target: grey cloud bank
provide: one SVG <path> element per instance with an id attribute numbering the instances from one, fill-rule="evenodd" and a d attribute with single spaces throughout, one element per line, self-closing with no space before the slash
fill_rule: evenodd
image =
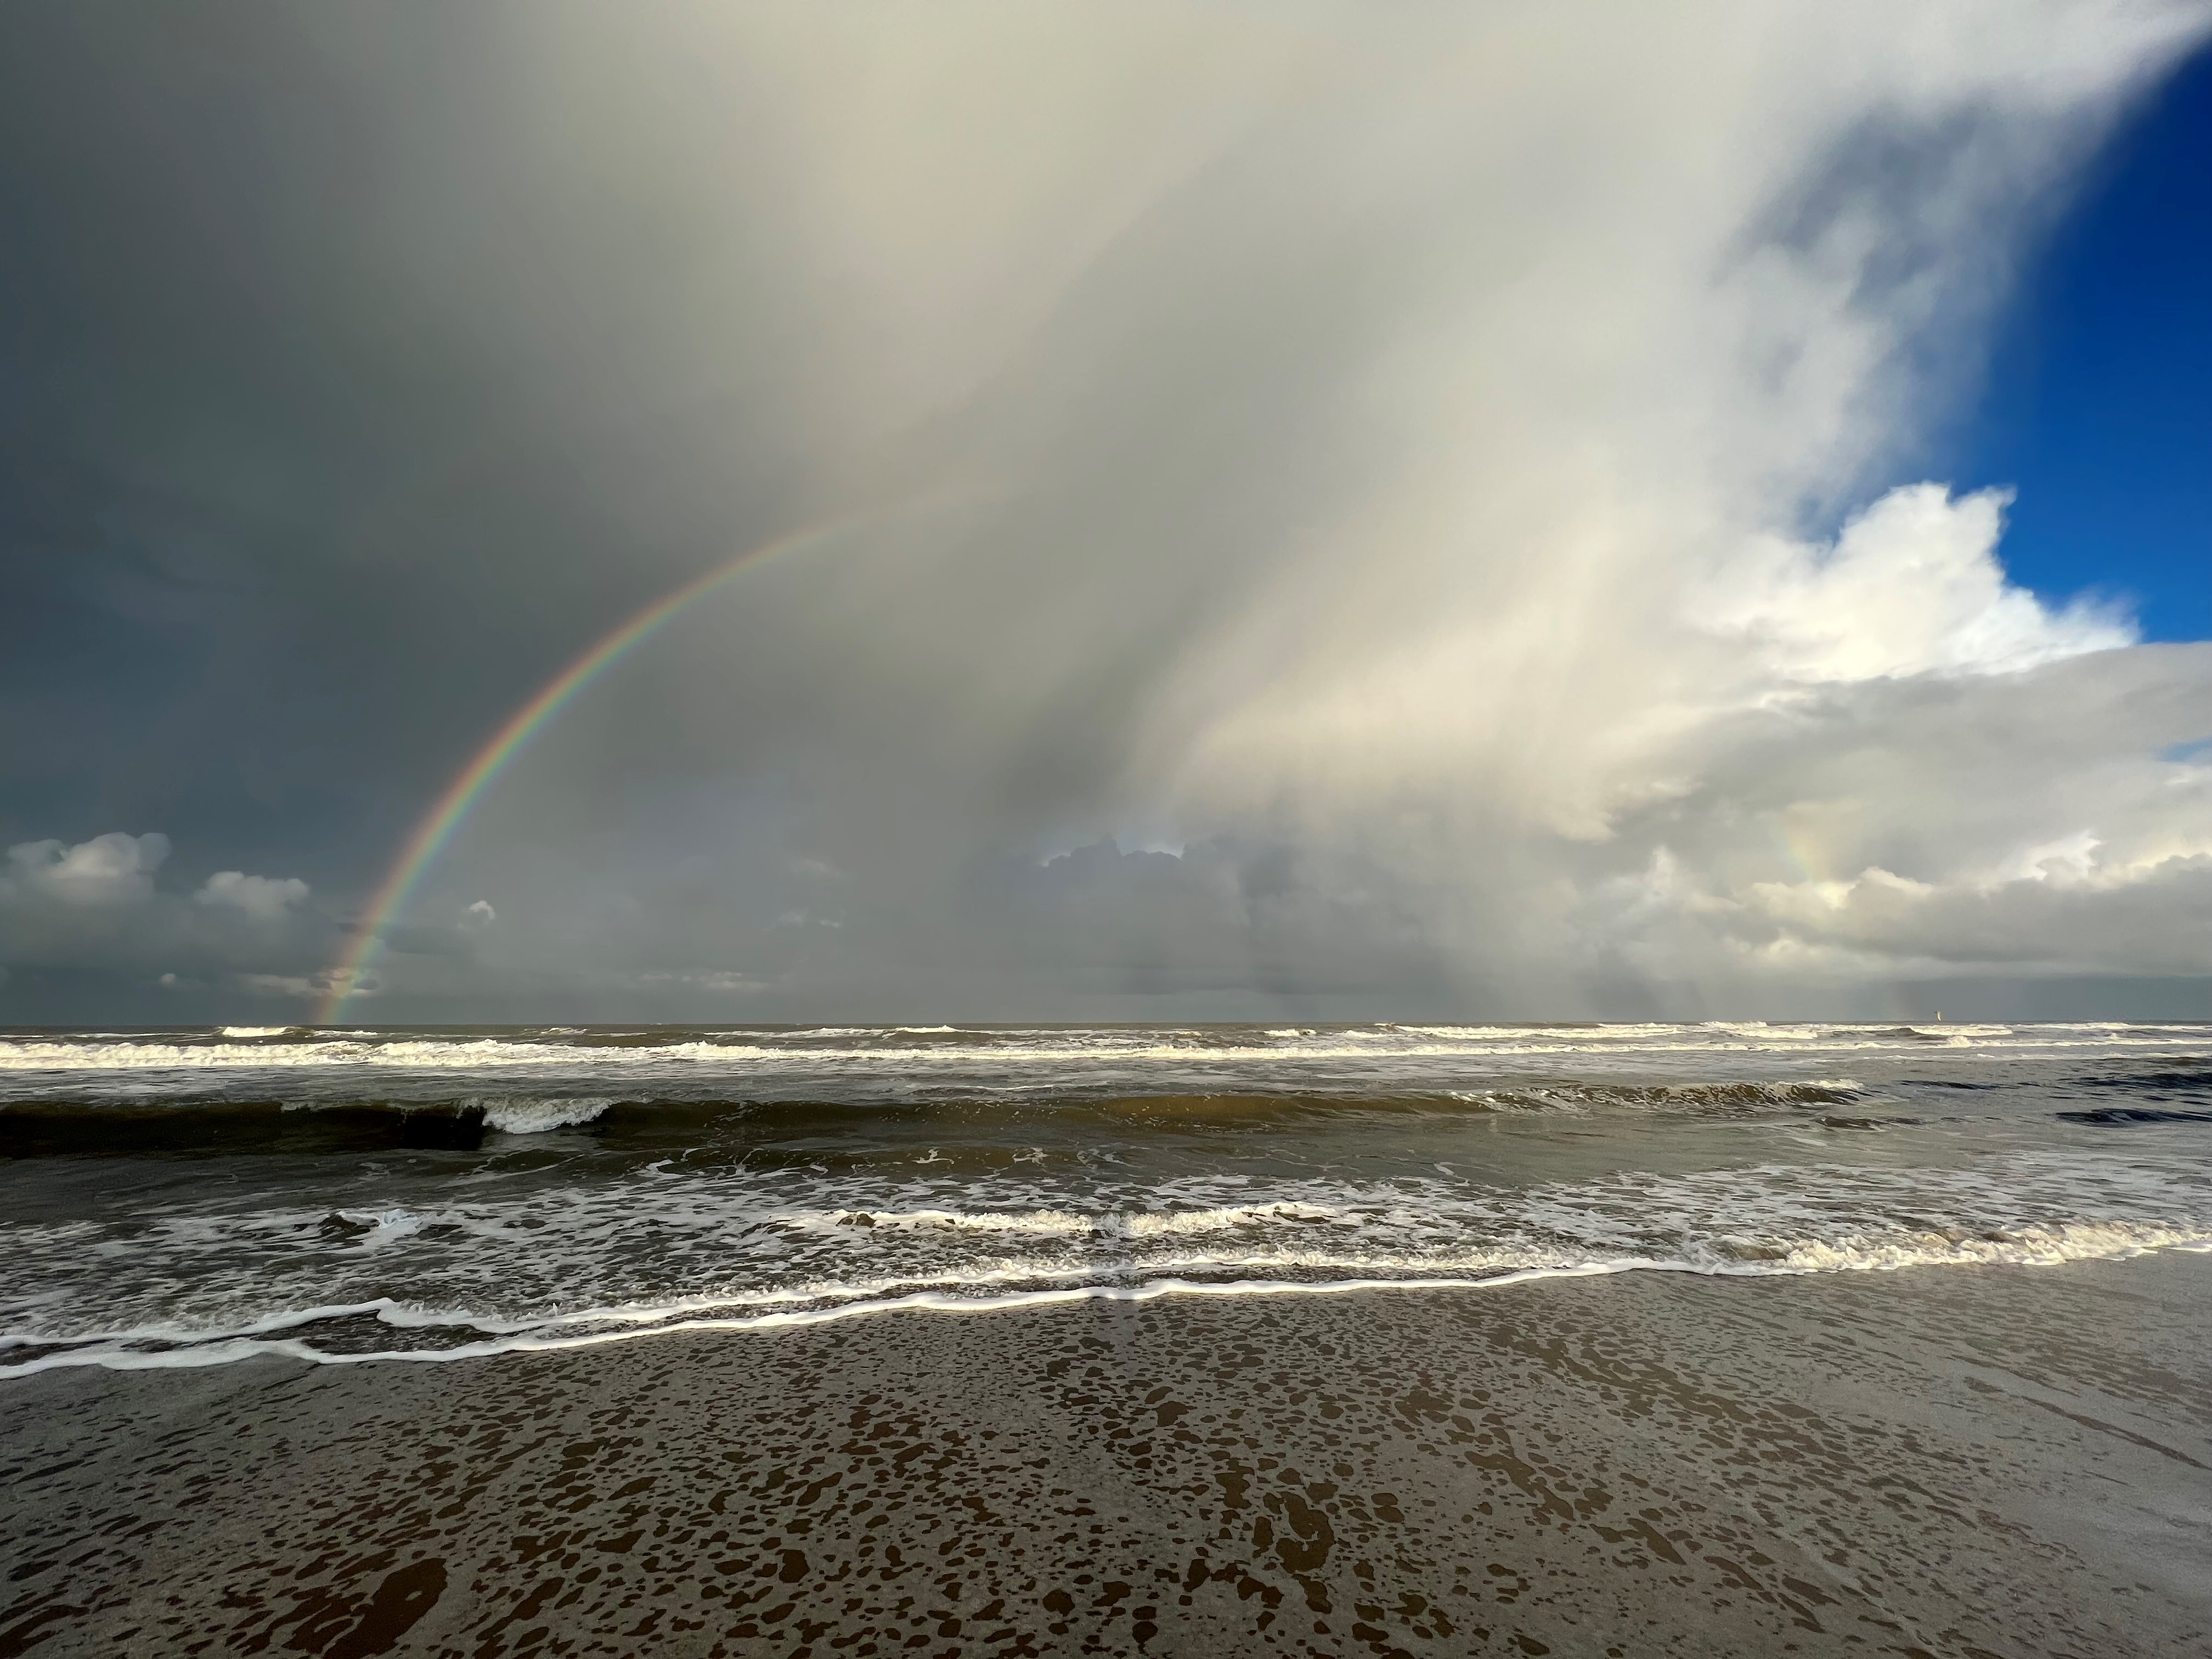
<path id="1" fill-rule="evenodd" d="M 1360 6 L 486 6 L 456 14 L 215 6 L 166 19 L 11 15 L 4 119 L 5 556 L 23 605 L 10 621 L 0 994 L 20 1019 L 303 1015 L 408 829 L 515 707 L 624 618 L 750 544 L 859 508 L 919 502 L 734 578 L 609 672 L 497 778 L 378 951 L 351 1018 L 1345 1017 L 1862 1012 L 1923 1000 L 2001 1012 L 2203 1012 L 2212 962 L 2211 646 L 2140 645 L 2124 613 L 2007 584 L 2001 496 L 1924 480 L 1928 440 L 1965 389 L 2006 288 L 2113 121 L 2212 26 L 2201 3 L 2012 4 Z"/>

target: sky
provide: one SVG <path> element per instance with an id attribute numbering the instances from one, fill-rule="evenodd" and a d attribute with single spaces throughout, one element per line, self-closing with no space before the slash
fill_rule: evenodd
<path id="1" fill-rule="evenodd" d="M 2131 111 L 2104 154 L 2090 162 L 2066 219 L 2022 276 L 2021 291 L 1998 329 L 1986 382 L 1960 431 L 1960 474 L 1977 483 L 2013 483 L 2020 490 L 2003 550 L 2014 580 L 2045 592 L 2100 586 L 2130 601 L 2146 639 L 2175 641 L 2212 637 L 2212 421 L 2204 389 L 2212 379 L 2212 53 L 2197 52 Z"/>
<path id="2" fill-rule="evenodd" d="M 234 1022 L 2212 1017 L 2212 3 L 2192 0 L 1363 5 L 1339 0 L 1085 3 L 284 5 L 215 0 L 190 9 L 7 8 L 0 32 L 0 1023 Z"/>

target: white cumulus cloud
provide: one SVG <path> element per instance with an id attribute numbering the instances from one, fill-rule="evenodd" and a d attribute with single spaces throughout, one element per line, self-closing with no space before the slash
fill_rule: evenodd
<path id="1" fill-rule="evenodd" d="M 9 872 L 2 891 L 24 898 L 43 898 L 70 905 L 106 906 L 144 902 L 154 891 L 154 873 L 168 857 L 169 840 L 157 832 L 137 836 L 111 831 L 73 846 L 54 838 L 17 844 L 9 849 Z"/>
<path id="2" fill-rule="evenodd" d="M 332 951 L 332 933 L 327 920 L 313 913 L 307 882 L 227 871 L 210 875 L 197 890 L 162 886 L 158 877 L 172 850 L 167 836 L 112 832 L 72 845 L 53 839 L 20 843 L 9 850 L 7 874 L 0 878 L 0 965 L 31 972 L 104 970 L 170 990 L 198 990 L 310 975 Z"/>
<path id="3" fill-rule="evenodd" d="M 275 878 L 229 871 L 211 874 L 194 896 L 199 904 L 230 908 L 254 921 L 265 923 L 281 920 L 289 908 L 307 899 L 310 890 L 307 883 L 296 878 Z"/>
<path id="4" fill-rule="evenodd" d="M 1990 489 L 1956 498 L 1939 484 L 1923 483 L 1893 489 L 1849 522 L 1831 546 L 1764 539 L 1700 599 L 1695 615 L 1715 631 L 1735 634 L 1753 647 L 1759 669 L 1780 680 L 1846 681 L 1919 673 L 2007 672 L 2067 656 L 2131 645 L 2137 637 L 2130 617 L 2094 605 L 2076 604 L 2055 611 L 2007 580 L 1997 554 L 2009 492 Z"/>

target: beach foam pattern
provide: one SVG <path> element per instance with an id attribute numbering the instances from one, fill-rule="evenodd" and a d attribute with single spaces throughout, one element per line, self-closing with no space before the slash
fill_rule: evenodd
<path id="1" fill-rule="evenodd" d="M 1484 1194 L 1447 1182 L 1256 1183 L 1195 1176 L 1142 1190 L 1099 1187 L 1089 1208 L 1054 1203 L 1042 1184 L 998 1183 L 988 1210 L 950 1182 L 879 1184 L 870 1207 L 832 1207 L 854 1184 L 813 1178 L 680 1177 L 659 1168 L 622 1184 L 544 1189 L 525 1201 L 457 1200 L 434 1209 L 238 1210 L 200 1201 L 134 1217 L 131 1228 L 10 1226 L 0 1374 L 86 1363 L 128 1368 L 220 1363 L 262 1352 L 340 1362 L 374 1358 L 449 1358 L 599 1342 L 671 1329 L 751 1328 L 915 1306 L 965 1310 L 1091 1297 L 1268 1294 L 1419 1285 L 1472 1285 L 1644 1269 L 1726 1275 L 1770 1275 L 1969 1265 L 2044 1265 L 2166 1249 L 2212 1249 L 2212 1176 L 2155 1158 L 2024 1154 L 1943 1172 L 1774 1164 L 1673 1177 L 1632 1174 Z"/>

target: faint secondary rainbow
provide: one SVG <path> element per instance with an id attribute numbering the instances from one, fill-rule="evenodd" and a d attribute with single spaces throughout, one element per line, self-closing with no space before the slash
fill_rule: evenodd
<path id="1" fill-rule="evenodd" d="M 920 503 L 847 514 L 811 525 L 747 550 L 644 609 L 592 645 L 514 712 L 461 770 L 413 830 L 379 888 L 373 893 L 351 943 L 332 969 L 315 1020 L 323 1025 L 338 1023 L 347 1001 L 376 955 L 383 933 L 395 922 L 422 875 L 466 818 L 491 781 L 568 704 L 630 652 L 689 606 L 743 572 L 769 558 L 843 532 L 920 509 Z"/>

